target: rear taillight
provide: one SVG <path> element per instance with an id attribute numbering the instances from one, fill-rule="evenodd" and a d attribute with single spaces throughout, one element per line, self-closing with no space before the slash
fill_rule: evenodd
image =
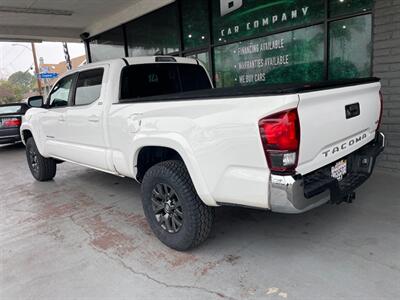
<path id="1" fill-rule="evenodd" d="M 21 124 L 21 119 L 17 118 L 10 118 L 6 119 L 3 119 L 2 123 L 3 127 L 19 127 Z"/>
<path id="2" fill-rule="evenodd" d="M 297 109 L 287 111 L 281 112 L 264 118 L 259 121 L 259 128 L 264 149 L 269 167 L 272 172 L 293 172 L 297 166 L 299 152 L 300 138 L 300 127 Z"/>
<path id="3" fill-rule="evenodd" d="M 379 91 L 380 101 L 380 112 L 377 128 L 378 131 L 381 125 L 383 112 L 383 95 L 381 91 Z"/>

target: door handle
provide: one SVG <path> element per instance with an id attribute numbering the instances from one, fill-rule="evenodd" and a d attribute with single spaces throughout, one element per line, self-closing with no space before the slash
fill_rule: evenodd
<path id="1" fill-rule="evenodd" d="M 95 115 L 92 115 L 88 117 L 88 121 L 91 122 L 96 123 L 100 121 L 100 120 L 99 116 Z"/>

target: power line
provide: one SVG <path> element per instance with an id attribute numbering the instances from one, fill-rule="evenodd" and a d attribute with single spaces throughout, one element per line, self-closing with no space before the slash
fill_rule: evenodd
<path id="1" fill-rule="evenodd" d="M 25 50 L 24 48 L 17 56 L 8 63 L 5 67 L 9 66 L 10 64 L 14 64 L 13 63 L 16 59 L 22 55 Z"/>
<path id="2" fill-rule="evenodd" d="M 14 62 L 23 54 L 26 49 L 30 49 L 26 47 L 26 46 L 18 44 L 19 45 L 24 47 L 15 57 L 6 64 L 3 64 L 2 68 L 3 70 L 3 72 L 1 72 L 2 77 L 8 77 L 10 73 L 11 74 L 14 73 L 14 72 L 19 69 L 15 67 Z M 31 64 L 26 72 L 25 70 L 25 73 L 28 72 L 31 67 Z M 6 70 L 10 70 L 11 68 L 11 72 Z M 4 59 L 2 60 L 5 61 Z M 4 57 L 4 55 L 2 56 Z"/>
<path id="3" fill-rule="evenodd" d="M 29 49 L 28 47 L 23 44 L 9 44 L 7 43 L 4 47 L 4 48 L 9 47 L 13 47 L 11 46 L 15 45 L 21 46 L 27 49 Z M 3 54 L 3 58 L 2 56 L 3 61 L 7 60 L 10 55 L 14 53 L 11 50 L 8 54 L 6 50 L 6 55 Z M 2 46 L 1 48 L 3 48 Z M 3 50 L 2 52 L 4 52 Z"/>

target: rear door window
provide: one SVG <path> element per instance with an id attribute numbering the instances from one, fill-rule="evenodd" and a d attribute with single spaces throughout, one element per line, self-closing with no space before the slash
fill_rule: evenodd
<path id="1" fill-rule="evenodd" d="M 145 64 L 128 66 L 123 69 L 121 77 L 121 99 L 126 99 L 146 97 L 169 94 L 195 90 L 211 88 L 211 84 L 204 68 L 198 65 L 166 63 L 153 64 Z"/>

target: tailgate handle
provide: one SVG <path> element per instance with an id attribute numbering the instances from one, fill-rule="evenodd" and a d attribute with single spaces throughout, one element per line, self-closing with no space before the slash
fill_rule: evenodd
<path id="1" fill-rule="evenodd" d="M 354 103 L 352 104 L 346 105 L 345 108 L 346 115 L 346 119 L 349 119 L 360 115 L 360 107 L 359 103 Z"/>

